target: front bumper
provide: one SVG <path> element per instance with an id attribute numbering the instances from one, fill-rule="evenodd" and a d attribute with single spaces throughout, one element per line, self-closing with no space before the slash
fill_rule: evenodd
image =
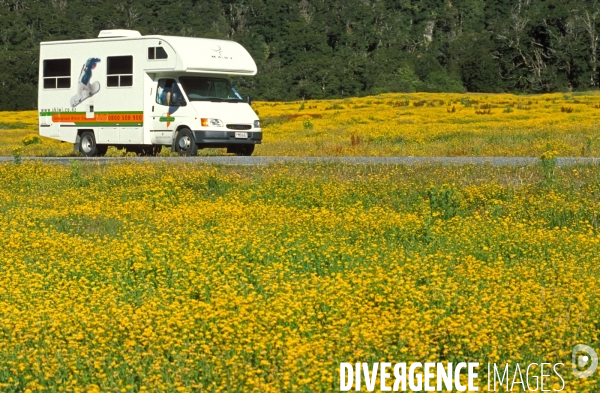
<path id="1" fill-rule="evenodd" d="M 201 147 L 204 145 L 208 145 L 211 147 L 226 147 L 231 145 L 248 144 L 260 144 L 262 140 L 262 131 L 241 131 L 247 133 L 248 137 L 246 138 L 235 138 L 236 131 L 200 131 L 194 130 L 193 132 L 196 143 Z"/>

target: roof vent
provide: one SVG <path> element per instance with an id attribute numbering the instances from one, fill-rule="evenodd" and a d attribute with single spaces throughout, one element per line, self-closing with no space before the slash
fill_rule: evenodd
<path id="1" fill-rule="evenodd" d="M 98 38 L 107 38 L 128 37 L 141 37 L 141 35 L 139 31 L 133 30 L 117 29 L 113 29 L 115 30 L 103 30 L 99 32 Z"/>

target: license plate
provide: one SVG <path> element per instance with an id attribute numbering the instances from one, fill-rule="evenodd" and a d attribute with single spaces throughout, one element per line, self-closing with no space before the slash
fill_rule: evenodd
<path id="1" fill-rule="evenodd" d="M 246 132 L 235 132 L 235 138 L 241 139 L 242 138 L 248 138 L 248 133 Z"/>

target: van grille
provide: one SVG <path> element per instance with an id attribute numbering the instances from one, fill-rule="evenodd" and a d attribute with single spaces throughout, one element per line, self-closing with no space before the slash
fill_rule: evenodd
<path id="1" fill-rule="evenodd" d="M 228 124 L 225 126 L 229 129 L 236 130 L 248 130 L 252 128 L 252 126 L 251 125 L 233 124 Z"/>

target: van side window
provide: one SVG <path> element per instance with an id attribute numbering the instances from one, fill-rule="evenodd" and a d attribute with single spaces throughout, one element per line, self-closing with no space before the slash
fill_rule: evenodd
<path id="1" fill-rule="evenodd" d="M 168 106 L 186 106 L 186 102 L 182 92 L 177 83 L 174 79 L 161 79 L 158 81 L 158 85 L 156 98 L 156 102 L 161 105 Z"/>
<path id="2" fill-rule="evenodd" d="M 43 89 L 71 88 L 71 59 L 57 59 L 53 60 L 43 60 Z"/>
<path id="3" fill-rule="evenodd" d="M 107 87 L 117 87 L 132 86 L 133 82 L 133 56 L 113 56 L 111 57 L 107 57 Z"/>
<path id="4" fill-rule="evenodd" d="M 148 50 L 148 59 L 152 60 L 159 59 L 167 59 L 168 55 L 164 49 L 165 48 L 158 46 L 160 47 L 149 47 Z"/>

